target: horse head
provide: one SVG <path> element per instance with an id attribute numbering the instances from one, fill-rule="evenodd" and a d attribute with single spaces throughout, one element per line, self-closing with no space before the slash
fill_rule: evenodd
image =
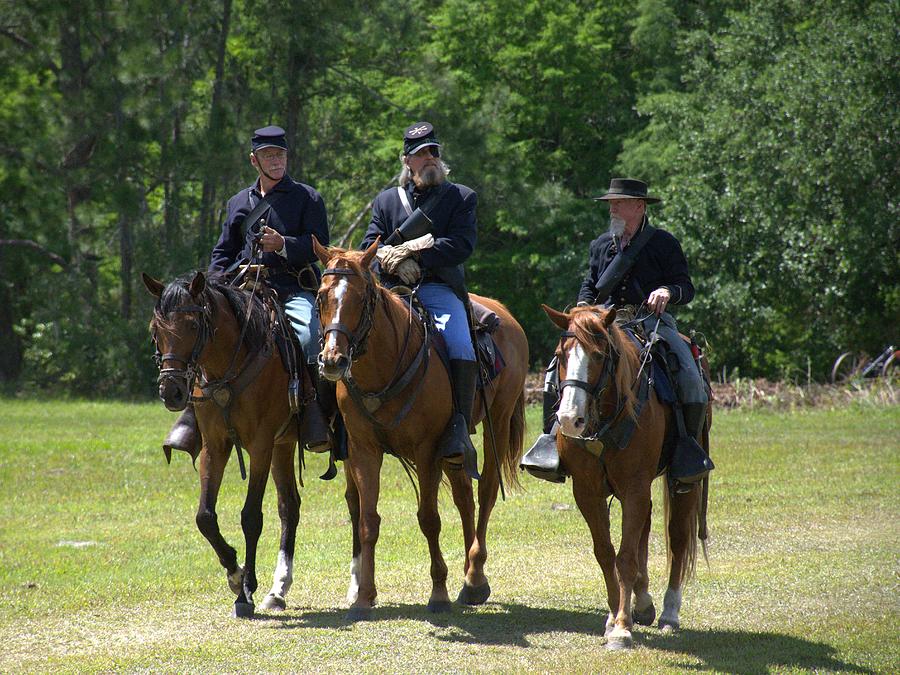
<path id="1" fill-rule="evenodd" d="M 197 372 L 197 361 L 210 336 L 210 310 L 203 297 L 207 279 L 199 270 L 188 283 L 184 278 L 175 280 L 167 286 L 146 274 L 141 275 L 148 290 L 157 300 L 153 318 L 150 323 L 150 331 L 155 344 L 157 365 L 160 370 L 158 381 L 159 397 L 170 411 L 182 411 L 188 403 Z"/>
<path id="2" fill-rule="evenodd" d="M 566 436 L 578 438 L 583 437 L 590 423 L 589 412 L 592 403 L 599 403 L 608 389 L 612 388 L 618 396 L 626 396 L 626 409 L 633 415 L 633 405 L 630 382 L 634 375 L 635 360 L 620 330 L 615 326 L 616 310 L 597 307 L 577 307 L 570 313 L 560 312 L 542 304 L 543 309 L 550 320 L 562 330 L 556 353 L 560 379 L 559 390 L 561 399 L 557 415 L 562 433 Z"/>
<path id="3" fill-rule="evenodd" d="M 377 251 L 378 239 L 364 251 L 356 251 L 323 247 L 313 236 L 313 246 L 317 256 L 324 266 L 321 286 L 317 295 L 317 305 L 320 323 L 323 327 L 321 333 L 321 349 L 318 359 L 321 374 L 330 381 L 337 381 L 349 375 L 353 360 L 365 352 L 366 342 L 373 323 L 375 303 L 378 297 L 377 282 L 369 269 Z"/>

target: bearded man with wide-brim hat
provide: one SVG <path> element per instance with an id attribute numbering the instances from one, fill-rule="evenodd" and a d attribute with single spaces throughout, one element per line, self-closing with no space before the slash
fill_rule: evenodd
<path id="1" fill-rule="evenodd" d="M 613 178 L 606 193 L 593 199 L 609 204 L 609 229 L 589 244 L 589 273 L 584 277 L 577 299 L 577 305 L 599 305 L 616 308 L 620 315 L 641 319 L 644 334 L 649 336 L 654 329 L 677 359 L 677 369 L 673 368 L 678 397 L 681 405 L 687 434 L 698 439 L 705 423 L 708 400 L 707 387 L 689 346 L 681 337 L 669 308 L 689 303 L 695 295 L 685 256 L 678 240 L 669 232 L 651 226 L 647 214 L 647 206 L 661 201 L 658 197 L 650 195 L 646 182 L 629 178 Z M 556 411 L 560 397 L 554 382 L 555 361 L 548 370 L 544 393 L 544 432 L 523 459 L 522 466 L 534 475 L 555 482 L 564 482 L 564 475 L 559 472 L 559 461 L 556 448 Z M 668 476 L 677 484 L 699 481 L 713 466 L 706 456 L 673 457 Z"/>

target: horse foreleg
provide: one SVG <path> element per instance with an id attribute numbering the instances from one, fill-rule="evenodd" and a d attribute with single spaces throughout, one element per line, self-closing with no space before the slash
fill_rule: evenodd
<path id="1" fill-rule="evenodd" d="M 198 510 L 196 516 L 196 525 L 203 536 L 209 541 L 226 573 L 229 586 L 236 595 L 241 592 L 243 571 L 237 562 L 236 550 L 227 543 L 222 535 L 218 524 L 216 510 L 217 499 L 230 449 L 223 440 L 204 437 L 199 462 L 200 493 Z"/>
<path id="2" fill-rule="evenodd" d="M 626 493 L 622 502 L 622 536 L 616 560 L 616 568 L 619 580 L 619 605 L 614 628 L 609 634 L 607 645 L 612 650 L 629 648 L 632 644 L 631 630 L 633 625 L 631 599 L 635 581 L 638 575 L 639 544 L 646 521 L 649 516 L 651 503 L 648 484 L 645 489 L 641 488 L 631 490 Z"/>
<path id="3" fill-rule="evenodd" d="M 434 453 L 428 458 L 417 462 L 420 490 L 420 497 L 417 515 L 420 528 L 428 543 L 431 562 L 430 571 L 432 582 L 432 590 L 427 607 L 430 612 L 445 612 L 450 610 L 450 601 L 446 584 L 448 569 L 441 552 L 439 540 L 441 523 L 437 500 L 441 474 L 440 460 L 434 457 Z"/>
<path id="4" fill-rule="evenodd" d="M 649 536 L 651 524 L 652 503 L 641 536 L 638 548 L 638 573 L 634 587 L 634 601 L 632 617 L 636 624 L 651 626 L 656 616 L 656 612 L 652 597 L 649 592 L 648 553 Z"/>
<path id="5" fill-rule="evenodd" d="M 350 570 L 350 580 L 347 592 L 347 602 L 352 605 L 357 601 L 359 590 L 360 558 L 361 547 L 359 531 L 360 517 L 360 499 L 359 492 L 349 468 L 349 463 L 344 461 L 345 484 L 345 499 L 350 517 L 352 536 L 352 554 Z"/>
<path id="6" fill-rule="evenodd" d="M 607 593 L 607 603 L 609 610 L 605 630 L 607 637 L 614 627 L 615 614 L 618 610 L 619 602 L 619 586 L 615 568 L 616 557 L 610 536 L 610 528 L 607 508 L 603 494 L 598 491 L 597 486 L 602 484 L 603 478 L 598 471 L 572 471 L 573 495 L 591 533 L 594 554 L 603 574 Z"/>
<path id="7" fill-rule="evenodd" d="M 271 440 L 268 446 L 257 445 L 251 453 L 247 495 L 241 513 L 241 524 L 245 539 L 246 550 L 242 590 L 235 602 L 234 616 L 242 618 L 252 616 L 254 612 L 253 595 L 257 589 L 256 564 L 256 551 L 263 524 L 262 504 L 272 459 Z"/>
<path id="8" fill-rule="evenodd" d="M 696 556 L 696 538 L 697 512 L 701 490 L 699 483 L 687 493 L 671 495 L 667 492 L 669 517 L 668 528 L 671 564 L 668 587 L 664 597 L 664 606 L 658 622 L 658 627 L 665 631 L 671 631 L 680 627 L 680 611 L 682 599 L 682 584 L 692 570 Z"/>
<path id="9" fill-rule="evenodd" d="M 261 609 L 280 611 L 286 608 L 286 596 L 292 584 L 292 573 L 294 552 L 301 500 L 297 487 L 293 461 L 294 457 L 294 443 L 277 445 L 274 452 L 271 472 L 278 495 L 278 510 L 281 523 L 281 536 L 278 556 L 274 573 L 272 588 L 261 603 Z"/>
<path id="10" fill-rule="evenodd" d="M 375 548 L 379 535 L 381 519 L 377 511 L 377 506 L 380 489 L 380 473 L 383 457 L 380 451 L 366 452 L 351 445 L 349 457 L 350 469 L 359 494 L 359 537 L 360 541 L 359 566 L 359 589 L 356 600 L 351 605 L 348 617 L 351 621 L 361 620 L 369 618 L 377 596 L 375 581 Z"/>

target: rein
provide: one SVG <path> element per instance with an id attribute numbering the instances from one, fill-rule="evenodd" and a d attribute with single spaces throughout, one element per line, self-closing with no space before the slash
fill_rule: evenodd
<path id="1" fill-rule="evenodd" d="M 369 392 L 363 391 L 353 377 L 349 367 L 342 379 L 353 401 L 364 415 L 373 425 L 382 430 L 389 430 L 398 426 L 411 410 L 424 383 L 430 357 L 430 340 L 427 321 L 423 321 L 424 334 L 422 344 L 408 367 L 401 374 L 402 355 L 406 354 L 410 341 L 413 325 L 413 309 L 410 301 L 407 328 L 401 353 L 390 381 L 380 392 Z M 366 353 L 368 339 L 374 323 L 374 316 L 379 295 L 370 273 L 362 275 L 367 287 L 362 315 L 355 331 L 340 322 L 332 322 L 322 331 L 320 339 L 322 347 L 329 332 L 340 332 L 348 338 L 348 354 L 351 364 Z M 385 404 L 392 400 L 408 387 L 421 367 L 423 375 L 399 412 L 388 425 L 375 418 L 375 413 Z M 352 268 L 328 268 L 322 272 L 323 277 L 327 275 L 358 276 Z"/>

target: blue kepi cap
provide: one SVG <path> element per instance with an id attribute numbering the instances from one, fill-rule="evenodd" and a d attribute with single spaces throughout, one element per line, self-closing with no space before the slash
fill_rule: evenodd
<path id="1" fill-rule="evenodd" d="M 275 147 L 287 150 L 287 144 L 285 136 L 285 130 L 278 126 L 266 126 L 255 130 L 251 140 L 251 150 L 254 152 L 263 148 L 270 147 Z"/>

